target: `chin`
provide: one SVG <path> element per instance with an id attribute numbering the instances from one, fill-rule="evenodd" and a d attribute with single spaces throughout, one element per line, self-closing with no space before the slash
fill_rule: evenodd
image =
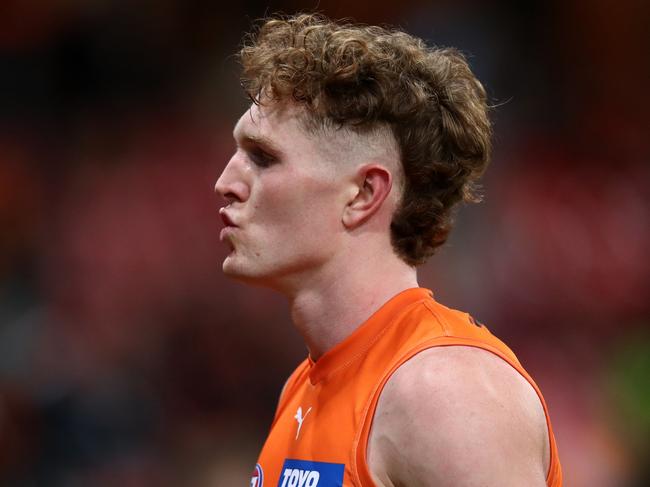
<path id="1" fill-rule="evenodd" d="M 259 281 L 264 281 L 264 277 L 247 265 L 235 256 L 232 254 L 227 256 L 222 265 L 222 271 L 227 277 L 253 284 Z"/>
<path id="2" fill-rule="evenodd" d="M 222 264 L 222 270 L 225 275 L 232 278 L 241 278 L 246 274 L 242 268 L 243 267 L 231 253 L 224 260 Z"/>
<path id="3" fill-rule="evenodd" d="M 251 266 L 237 260 L 231 255 L 224 260 L 222 267 L 222 271 L 227 277 L 251 286 L 272 289 L 282 292 L 284 288 L 282 284 L 283 279 L 278 277 L 271 269 L 261 269 L 260 266 Z"/>

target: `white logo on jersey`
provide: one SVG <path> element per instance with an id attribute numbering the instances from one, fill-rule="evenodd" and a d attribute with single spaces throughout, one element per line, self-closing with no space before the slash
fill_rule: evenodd
<path id="1" fill-rule="evenodd" d="M 255 468 L 250 482 L 250 487 L 263 487 L 263 471 L 261 465 L 258 463 Z"/>
<path id="2" fill-rule="evenodd" d="M 303 418 L 302 407 L 299 406 L 297 410 L 296 414 L 294 417 L 297 421 L 298 422 L 298 426 L 295 439 L 297 440 L 304 420 L 312 409 L 311 407 L 306 411 L 304 416 Z"/>
<path id="3" fill-rule="evenodd" d="M 320 479 L 320 473 L 316 470 L 308 470 L 285 468 L 282 481 L 281 487 L 317 487 Z M 305 416 L 310 411 L 308 410 Z"/>

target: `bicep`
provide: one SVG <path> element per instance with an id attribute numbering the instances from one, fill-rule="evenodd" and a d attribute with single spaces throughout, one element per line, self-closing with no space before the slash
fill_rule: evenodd
<path id="1" fill-rule="evenodd" d="M 369 465 L 389 480 L 385 485 L 460 486 L 545 485 L 544 454 L 545 419 L 538 398 L 528 383 L 506 363 L 485 351 L 463 347 L 426 350 L 402 366 L 388 382 L 380 398 L 370 438 Z"/>

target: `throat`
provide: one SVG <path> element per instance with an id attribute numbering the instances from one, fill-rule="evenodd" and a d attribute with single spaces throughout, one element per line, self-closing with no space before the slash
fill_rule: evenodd
<path id="1" fill-rule="evenodd" d="M 347 289 L 338 283 L 327 290 L 306 290 L 296 295 L 291 301 L 291 314 L 294 325 L 302 336 L 308 349 L 311 358 L 316 362 L 322 355 L 347 338 L 376 311 L 384 304 L 399 293 L 409 288 L 418 287 L 414 269 L 413 274 L 404 279 L 393 281 L 387 280 L 391 285 L 377 286 L 376 281 L 366 280 L 362 284 L 351 289 Z"/>

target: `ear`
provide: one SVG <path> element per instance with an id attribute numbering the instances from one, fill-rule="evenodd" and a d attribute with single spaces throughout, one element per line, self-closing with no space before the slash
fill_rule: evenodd
<path id="1" fill-rule="evenodd" d="M 355 178 L 355 190 L 353 195 L 344 209 L 342 217 L 342 221 L 345 227 L 349 229 L 354 229 L 366 221 L 379 210 L 389 194 L 392 186 L 392 174 L 388 169 L 380 165 L 374 164 L 369 164 L 361 167 L 357 170 Z"/>

